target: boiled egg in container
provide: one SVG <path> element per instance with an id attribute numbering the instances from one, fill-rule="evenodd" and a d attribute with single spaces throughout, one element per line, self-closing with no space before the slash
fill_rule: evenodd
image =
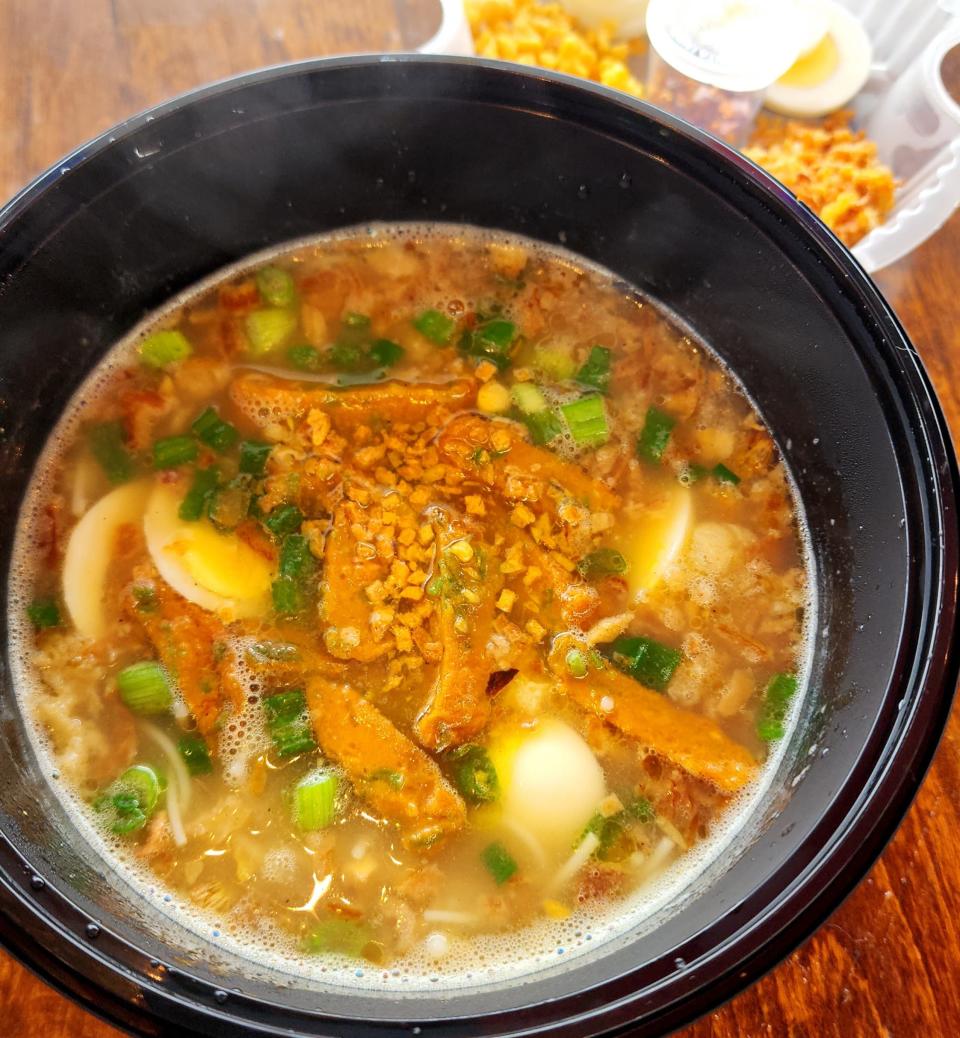
<path id="1" fill-rule="evenodd" d="M 206 518 L 192 523 L 179 518 L 178 512 L 184 493 L 183 488 L 174 484 L 156 483 L 146 504 L 143 527 L 148 551 L 163 580 L 184 598 L 228 621 L 261 615 L 268 610 L 274 565 L 234 534 L 219 532 Z"/>
<path id="2" fill-rule="evenodd" d="M 796 35 L 800 45 L 800 55 L 790 69 L 766 91 L 764 106 L 783 115 L 804 118 L 811 118 L 825 115 L 846 105 L 863 87 L 870 73 L 872 46 L 864 28 L 854 15 L 835 0 L 794 0 L 790 31 Z"/>

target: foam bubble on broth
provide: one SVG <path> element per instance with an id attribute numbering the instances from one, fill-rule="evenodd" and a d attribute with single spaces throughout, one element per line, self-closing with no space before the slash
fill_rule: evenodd
<path id="1" fill-rule="evenodd" d="M 111 836 L 94 823 L 89 807 L 60 777 L 50 740 L 28 707 L 38 678 L 31 659 L 33 634 L 25 612 L 39 565 L 43 516 L 53 480 L 89 404 L 103 394 L 115 373 L 130 363 L 139 342 L 188 303 L 225 280 L 247 273 L 286 253 L 366 235 L 372 241 L 454 239 L 515 244 L 562 264 L 574 274 L 587 270 L 607 284 L 623 284 L 609 272 L 565 250 L 502 232 L 452 225 L 411 224 L 354 226 L 333 234 L 301 239 L 257 254 L 220 271 L 170 300 L 113 347 L 73 397 L 41 453 L 22 507 L 16 531 L 7 602 L 14 688 L 41 773 L 57 793 L 77 831 L 110 866 L 118 879 L 142 899 L 202 939 L 265 969 L 363 990 L 388 990 L 394 995 L 507 983 L 575 959 L 619 937 L 640 933 L 664 908 L 676 908 L 697 878 L 729 848 L 759 808 L 784 757 L 805 698 L 797 695 L 791 706 L 786 737 L 776 744 L 757 779 L 729 802 L 708 836 L 678 855 L 661 872 L 624 899 L 578 908 L 567 920 L 541 920 L 512 933 L 459 937 L 455 926 L 438 924 L 431 928 L 448 939 L 444 956 L 422 945 L 387 968 L 334 955 L 305 957 L 288 934 L 265 922 L 244 925 L 186 902 L 185 895 L 164 890 L 148 866 L 137 861 L 120 836 Z M 223 730 L 219 747 L 232 781 L 240 785 L 251 761 L 269 745 L 262 711 L 245 709 L 234 718 L 235 727 Z M 800 687 L 805 689 L 810 674 L 817 605 L 812 549 L 802 505 L 792 475 L 785 463 L 801 555 L 807 574 L 807 600 L 797 669 Z M 706 350 L 723 369 L 732 386 L 758 411 L 744 387 L 682 320 L 658 305 L 660 312 L 690 339 L 692 348 Z M 294 852 L 281 846 L 270 850 L 263 877 L 280 883 Z M 229 647 L 236 656 L 238 677 L 253 700 L 260 690 L 254 672 L 245 665 L 242 638 Z M 450 300 L 426 293 L 423 303 L 445 311 Z M 581 450 L 566 440 L 555 445 L 563 455 L 574 459 Z M 242 915 L 243 901 L 234 906 L 234 915 Z M 701 594 L 707 594 L 709 581 L 704 581 Z"/>

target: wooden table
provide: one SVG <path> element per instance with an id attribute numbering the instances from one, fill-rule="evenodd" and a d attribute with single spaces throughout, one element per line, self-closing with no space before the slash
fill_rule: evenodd
<path id="1" fill-rule="evenodd" d="M 199 84 L 259 66 L 338 52 L 404 48 L 432 31 L 430 6 L 414 0 L 46 0 L 0 0 L 0 196 L 6 197 L 69 150 L 128 115 Z M 773 972 L 729 1004 L 683 1032 L 684 1038 L 745 1038 L 751 1036 L 930 1038 L 960 1035 L 960 712 L 957 708 L 927 779 L 903 826 L 867 879 L 812 939 Z M 960 360 L 960 212 L 932 241 L 876 278 L 922 354 L 952 426 L 960 429 L 960 398 L 951 377 L 951 364 Z M 0 952 L 0 1003 L 7 1035 L 85 1038 L 103 1038 L 120 1033 L 92 1018 Z"/>

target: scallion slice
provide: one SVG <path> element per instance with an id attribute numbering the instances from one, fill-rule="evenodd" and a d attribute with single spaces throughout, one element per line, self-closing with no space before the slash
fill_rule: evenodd
<path id="1" fill-rule="evenodd" d="M 219 476 L 218 470 L 214 467 L 195 470 L 193 481 L 178 509 L 178 517 L 184 521 L 197 521 L 208 511 L 212 500 L 218 486 Z"/>
<path id="2" fill-rule="evenodd" d="M 577 369 L 574 361 L 569 354 L 558 349 L 540 346 L 534 349 L 533 360 L 533 367 L 539 372 L 554 382 L 562 382 L 571 379 Z"/>
<path id="3" fill-rule="evenodd" d="M 137 831 L 143 827 L 156 806 L 161 789 L 160 779 L 156 772 L 147 765 L 134 765 L 123 772 L 93 803 L 94 809 L 103 816 L 106 826 L 114 833 L 124 835 Z"/>
<path id="4" fill-rule="evenodd" d="M 495 801 L 499 795 L 499 783 L 496 770 L 486 750 L 481 746 L 474 744 L 467 744 L 453 751 L 449 756 L 454 763 L 454 776 L 458 788 L 467 800 L 477 804 Z"/>
<path id="5" fill-rule="evenodd" d="M 371 346 L 369 355 L 372 361 L 379 367 L 392 367 L 401 361 L 405 354 L 403 347 L 393 341 L 385 339 L 378 339 Z"/>
<path id="6" fill-rule="evenodd" d="M 660 462 L 668 443 L 671 432 L 676 423 L 674 418 L 655 407 L 651 406 L 647 412 L 644 424 L 637 441 L 637 450 L 638 456 L 647 461 L 655 464 Z"/>
<path id="7" fill-rule="evenodd" d="M 139 354 L 142 361 L 150 366 L 161 368 L 184 359 L 193 353 L 190 342 L 180 330 L 160 330 L 149 335 L 139 346 Z"/>
<path id="8" fill-rule="evenodd" d="M 268 306 L 275 307 L 288 307 L 294 302 L 296 295 L 294 280 L 288 272 L 274 266 L 267 266 L 257 272 L 255 280 L 261 297 Z"/>
<path id="9" fill-rule="evenodd" d="M 336 798 L 338 783 L 337 775 L 328 771 L 321 771 L 309 775 L 299 781 L 294 787 L 292 799 L 292 813 L 294 822 L 300 830 L 307 832 L 325 828 L 333 823 L 336 813 Z"/>
<path id="10" fill-rule="evenodd" d="M 309 344 L 299 344 L 289 348 L 287 352 L 287 358 L 291 366 L 303 371 L 314 372 L 319 371 L 323 364 L 323 357 L 319 350 Z"/>
<path id="11" fill-rule="evenodd" d="M 511 321 L 501 318 L 495 318 L 484 322 L 473 329 L 469 329 L 464 332 L 459 343 L 460 350 L 466 354 L 489 360 L 502 370 L 510 365 L 510 351 L 517 334 L 516 325 Z"/>
<path id="12" fill-rule="evenodd" d="M 561 406 L 561 411 L 568 428 L 576 444 L 585 447 L 598 447 L 609 439 L 609 428 L 602 397 L 596 393 Z"/>
<path id="13" fill-rule="evenodd" d="M 283 759 L 316 749 L 316 744 L 311 731 L 303 689 L 293 689 L 267 697 L 262 701 L 268 723 L 268 729 L 279 757 Z"/>
<path id="14" fill-rule="evenodd" d="M 741 483 L 741 478 L 735 473 L 722 463 L 718 463 L 712 470 L 712 474 L 718 482 L 734 485 Z"/>
<path id="15" fill-rule="evenodd" d="M 588 671 L 588 662 L 586 657 L 580 649 L 572 648 L 566 653 L 565 662 L 568 673 L 574 678 L 581 679 L 587 675 Z"/>
<path id="16" fill-rule="evenodd" d="M 657 691 L 665 691 L 682 657 L 682 652 L 646 637 L 625 635 L 614 641 L 609 649 L 611 658 L 616 665 L 642 684 Z"/>
<path id="17" fill-rule="evenodd" d="M 548 408 L 548 403 L 542 391 L 535 385 L 529 382 L 517 382 L 511 388 L 511 397 L 518 410 L 524 415 L 529 415 L 544 411 Z"/>
<path id="18" fill-rule="evenodd" d="M 284 345 L 297 327 L 297 316 L 290 310 L 279 308 L 265 308 L 252 311 L 245 319 L 245 329 L 251 353 L 256 356 L 270 353 Z"/>
<path id="19" fill-rule="evenodd" d="M 212 763 L 208 746 L 203 738 L 195 734 L 186 734 L 180 738 L 177 745 L 178 751 L 185 763 L 190 774 L 196 776 L 210 773 L 212 769 Z"/>
<path id="20" fill-rule="evenodd" d="M 239 464 L 239 472 L 259 477 L 264 475 L 267 460 L 272 450 L 272 444 L 249 440 L 245 440 L 240 443 Z"/>
<path id="21" fill-rule="evenodd" d="M 553 410 L 546 409 L 535 413 L 523 416 L 523 421 L 529 431 L 532 443 L 540 446 L 548 444 L 561 434 L 563 430 L 561 422 Z"/>
<path id="22" fill-rule="evenodd" d="M 62 623 L 60 610 L 56 602 L 52 599 L 47 598 L 43 599 L 37 598 L 27 606 L 27 614 L 31 623 L 36 630 L 58 627 Z"/>
<path id="23" fill-rule="evenodd" d="M 302 512 L 296 505 L 288 503 L 277 506 L 263 520 L 264 525 L 273 535 L 279 539 L 289 534 L 297 532 L 304 520 L 304 516 Z"/>
<path id="24" fill-rule="evenodd" d="M 454 319 L 434 309 L 429 309 L 419 314 L 412 322 L 413 326 L 428 339 L 437 345 L 444 346 L 448 344 L 452 335 L 455 325 Z"/>
<path id="25" fill-rule="evenodd" d="M 281 548 L 279 562 L 279 572 L 282 577 L 286 577 L 296 580 L 304 580 L 312 574 L 315 568 L 315 562 L 306 537 L 301 534 L 289 534 L 284 538 Z"/>
<path id="26" fill-rule="evenodd" d="M 577 565 L 578 572 L 586 579 L 622 574 L 627 570 L 627 564 L 625 558 L 618 550 L 610 548 L 600 548 L 583 557 Z"/>
<path id="27" fill-rule="evenodd" d="M 785 734 L 785 720 L 791 702 L 797 690 L 798 684 L 796 675 L 786 673 L 780 673 L 773 676 L 767 685 L 757 718 L 756 726 L 757 734 L 763 741 L 770 742 L 783 738 Z"/>
<path id="28" fill-rule="evenodd" d="M 518 868 L 517 862 L 500 842 L 494 842 L 487 846 L 481 854 L 482 861 L 498 886 L 503 884 L 515 874 Z"/>
<path id="29" fill-rule="evenodd" d="M 198 448 L 196 443 L 190 436 L 178 435 L 158 439 L 153 446 L 153 465 L 155 469 L 160 470 L 172 469 L 195 460 L 198 455 Z"/>
<path id="30" fill-rule="evenodd" d="M 116 680 L 119 693 L 123 702 L 135 713 L 147 714 L 162 713 L 169 709 L 173 701 L 173 696 L 167 676 L 160 664 L 155 661 L 142 661 L 128 666 L 118 673 Z"/>
<path id="31" fill-rule="evenodd" d="M 195 436 L 208 446 L 221 453 L 227 450 L 237 442 L 238 434 L 234 426 L 222 420 L 213 407 L 207 407 L 192 424 L 191 429 Z"/>
<path id="32" fill-rule="evenodd" d="M 280 576 L 271 584 L 271 591 L 274 610 L 279 616 L 296 616 L 304 611 L 307 603 L 305 594 L 299 582 L 289 576 Z"/>
<path id="33" fill-rule="evenodd" d="M 104 423 L 93 427 L 89 433 L 89 442 L 91 451 L 95 459 L 101 467 L 110 483 L 120 484 L 130 479 L 134 471 L 134 462 L 125 445 L 125 435 L 122 423 L 118 420 Z"/>
<path id="34" fill-rule="evenodd" d="M 313 929 L 303 940 L 303 951 L 308 954 L 315 954 L 332 952 L 355 958 L 361 957 L 366 946 L 372 942 L 370 932 L 359 922 L 335 916 L 330 916 Z"/>
<path id="35" fill-rule="evenodd" d="M 607 348 L 599 346 L 593 346 L 587 359 L 576 375 L 576 381 L 582 385 L 591 387 L 603 393 L 608 391 L 611 374 L 611 351 Z"/>
<path id="36" fill-rule="evenodd" d="M 371 323 L 371 318 L 367 315 L 352 311 L 346 313 L 342 319 L 344 326 L 348 328 L 364 330 L 369 328 Z"/>

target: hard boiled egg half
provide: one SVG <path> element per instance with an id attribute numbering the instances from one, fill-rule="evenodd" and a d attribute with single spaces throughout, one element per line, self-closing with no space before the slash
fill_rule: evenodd
<path id="1" fill-rule="evenodd" d="M 234 534 L 220 532 L 206 519 L 193 522 L 181 520 L 178 513 L 184 493 L 183 488 L 174 484 L 156 483 L 150 494 L 144 517 L 144 530 L 148 551 L 163 580 L 187 600 L 230 621 L 234 619 L 262 615 L 268 609 L 274 565 Z"/>
<path id="2" fill-rule="evenodd" d="M 661 579 L 685 548 L 692 524 L 694 511 L 691 490 L 675 481 L 666 482 L 652 495 L 642 511 L 629 525 L 628 534 L 618 545 L 627 562 L 626 577 L 631 598 L 635 601 L 644 597 Z"/>
<path id="3" fill-rule="evenodd" d="M 514 830 L 529 837 L 552 856 L 569 852 L 604 797 L 606 790 L 604 774 L 590 747 L 574 729 L 559 720 L 547 720 L 528 727 L 518 726 L 496 734 L 487 751 L 497 772 L 503 821 Z"/>
<path id="4" fill-rule="evenodd" d="M 792 67 L 767 90 L 764 102 L 766 107 L 784 115 L 806 118 L 821 116 L 840 108 L 849 102 L 861 89 L 869 76 L 872 53 L 872 46 L 864 28 L 853 14 L 834 0 L 794 0 L 791 29 L 802 42 L 800 55 Z"/>

